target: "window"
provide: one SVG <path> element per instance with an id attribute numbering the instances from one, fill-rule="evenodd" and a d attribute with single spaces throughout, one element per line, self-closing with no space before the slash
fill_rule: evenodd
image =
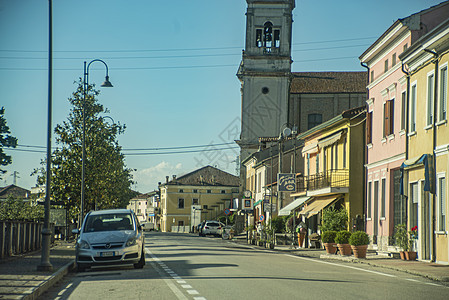
<path id="1" fill-rule="evenodd" d="M 272 30 L 272 23 L 270 22 L 266 22 L 264 25 L 264 45 L 266 52 L 271 52 L 272 45 L 273 41 Z"/>
<path id="2" fill-rule="evenodd" d="M 408 48 L 408 44 L 405 44 L 403 47 L 403 52 L 405 52 Z"/>
<path id="3" fill-rule="evenodd" d="M 395 52 L 392 56 L 392 66 L 396 65 L 396 61 L 397 59 L 396 54 Z"/>
<path id="4" fill-rule="evenodd" d="M 199 203 L 199 199 L 195 198 L 193 198 L 192 201 L 192 205 L 198 205 Z"/>
<path id="5" fill-rule="evenodd" d="M 184 226 L 184 221 L 180 220 L 182 221 L 178 221 L 178 226 L 180 227 Z"/>
<path id="6" fill-rule="evenodd" d="M 372 205 L 372 182 L 368 182 L 368 186 L 367 193 L 368 193 L 367 198 L 367 218 L 371 219 Z"/>
<path id="7" fill-rule="evenodd" d="M 368 112 L 367 116 L 366 125 L 366 136 L 367 144 L 372 144 L 372 128 L 373 116 L 373 112 L 371 111 L 372 112 Z"/>
<path id="8" fill-rule="evenodd" d="M 343 169 L 347 168 L 346 167 L 346 153 L 347 141 L 347 137 L 344 138 L 343 151 Z"/>
<path id="9" fill-rule="evenodd" d="M 384 137 L 388 136 L 392 134 L 393 134 L 394 126 L 394 98 L 384 103 L 384 122 L 383 126 L 384 132 Z"/>
<path id="10" fill-rule="evenodd" d="M 184 200 L 183 198 L 179 198 L 178 201 L 178 209 L 183 209 L 184 207 Z"/>
<path id="11" fill-rule="evenodd" d="M 411 193 L 410 196 L 411 207 L 410 214 L 410 226 L 413 227 L 418 225 L 418 183 L 412 183 L 410 186 Z"/>
<path id="12" fill-rule="evenodd" d="M 387 58 L 384 63 L 384 72 L 387 72 L 388 71 L 389 63 Z"/>
<path id="13" fill-rule="evenodd" d="M 406 91 L 403 91 L 401 95 L 401 130 L 405 130 L 406 120 Z"/>
<path id="14" fill-rule="evenodd" d="M 310 129 L 322 123 L 322 114 L 309 114 L 308 117 L 308 129 Z"/>
<path id="15" fill-rule="evenodd" d="M 441 121 L 446 120 L 447 116 L 447 104 L 448 84 L 448 69 L 447 65 L 440 69 L 440 81 L 439 102 L 439 121 Z"/>
<path id="16" fill-rule="evenodd" d="M 370 76 L 370 82 L 373 82 L 374 80 L 374 70 L 372 70 Z"/>
<path id="17" fill-rule="evenodd" d="M 337 171 L 338 167 L 338 143 L 336 143 L 335 146 L 335 161 L 334 159 L 335 163 L 335 168 Z"/>
<path id="18" fill-rule="evenodd" d="M 256 29 L 256 47 L 260 48 L 263 47 L 262 29 Z"/>
<path id="19" fill-rule="evenodd" d="M 307 176 L 310 176 L 310 155 L 311 154 L 307 153 L 307 174 L 306 172 Z"/>
<path id="20" fill-rule="evenodd" d="M 446 231 L 446 209 L 447 211 L 446 204 L 447 200 L 446 191 L 446 178 L 442 176 L 441 175 L 438 179 L 437 184 L 438 184 L 437 191 L 437 211 L 438 209 L 437 218 L 437 231 Z"/>
<path id="21" fill-rule="evenodd" d="M 212 193 L 212 190 L 207 190 L 207 194 L 208 192 L 209 194 Z"/>
<path id="22" fill-rule="evenodd" d="M 226 193 L 226 190 L 221 190 L 221 193 L 224 194 Z"/>
<path id="23" fill-rule="evenodd" d="M 198 191 L 199 190 L 195 189 L 194 188 L 193 193 L 198 193 Z"/>
<path id="24" fill-rule="evenodd" d="M 385 218 L 386 212 L 386 180 L 384 177 L 381 181 L 381 218 Z"/>
<path id="25" fill-rule="evenodd" d="M 329 149 L 330 153 L 330 160 L 331 158 L 330 164 L 330 168 L 332 171 L 334 164 L 334 150 L 333 152 L 334 148 L 334 145 L 333 145 L 329 147 L 327 147 L 325 151 L 328 149 Z"/>
<path id="26" fill-rule="evenodd" d="M 179 193 L 183 193 L 185 191 L 183 189 L 179 189 Z"/>
<path id="27" fill-rule="evenodd" d="M 317 153 L 316 158 L 316 174 L 320 173 L 319 172 L 319 153 Z"/>
<path id="28" fill-rule="evenodd" d="M 414 84 L 413 84 L 411 88 L 410 109 L 410 131 L 412 132 L 416 131 L 416 105 L 417 87 L 416 83 Z"/>
<path id="29" fill-rule="evenodd" d="M 430 74 L 427 78 L 427 110 L 426 125 L 430 125 L 433 124 L 433 120 L 434 100 L 434 74 Z"/>
<path id="30" fill-rule="evenodd" d="M 271 53 L 273 48 L 279 48 L 280 46 L 280 30 L 278 29 L 273 29 L 273 26 L 271 22 L 266 22 L 263 29 L 256 29 L 256 47 L 260 48 L 264 48 L 265 53 Z"/>

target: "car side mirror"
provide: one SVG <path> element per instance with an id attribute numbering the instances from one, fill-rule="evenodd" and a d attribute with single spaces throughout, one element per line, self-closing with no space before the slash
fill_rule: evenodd
<path id="1" fill-rule="evenodd" d="M 79 234 L 80 232 L 80 230 L 78 229 L 72 229 L 72 233 L 75 234 Z"/>

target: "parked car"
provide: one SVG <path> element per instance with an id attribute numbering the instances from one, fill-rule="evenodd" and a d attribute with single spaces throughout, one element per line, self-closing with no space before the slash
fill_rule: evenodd
<path id="1" fill-rule="evenodd" d="M 221 230 L 224 225 L 223 223 L 216 221 L 206 221 L 203 227 L 200 235 L 202 236 L 211 235 L 220 236 L 221 234 Z"/>
<path id="2" fill-rule="evenodd" d="M 150 222 L 144 222 L 141 224 L 144 231 L 154 231 L 154 223 Z"/>
<path id="3" fill-rule="evenodd" d="M 145 264 L 144 241 L 144 236 L 143 231 L 135 215 L 131 210 L 123 209 L 115 209 L 111 210 L 90 211 L 85 217 L 80 229 L 74 229 L 72 232 L 79 235 L 75 246 L 76 260 L 78 271 L 82 271 L 92 266 L 118 264 L 133 264 L 136 269 L 142 268 Z"/>

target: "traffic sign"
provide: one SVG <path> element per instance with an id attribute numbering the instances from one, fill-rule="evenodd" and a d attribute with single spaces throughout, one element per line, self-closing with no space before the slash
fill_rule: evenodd
<path id="1" fill-rule="evenodd" d="M 224 210 L 224 214 L 226 215 L 230 215 L 231 212 L 229 208 L 227 208 Z"/>
<path id="2" fill-rule="evenodd" d="M 259 219 L 262 223 L 263 222 L 265 217 L 263 216 L 265 215 L 260 215 Z"/>

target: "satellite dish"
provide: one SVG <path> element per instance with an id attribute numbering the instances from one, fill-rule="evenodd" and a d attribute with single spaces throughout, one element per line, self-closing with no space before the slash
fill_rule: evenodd
<path id="1" fill-rule="evenodd" d="M 288 127 L 286 127 L 283 131 L 283 136 L 284 138 L 288 137 L 292 134 L 292 130 Z"/>

